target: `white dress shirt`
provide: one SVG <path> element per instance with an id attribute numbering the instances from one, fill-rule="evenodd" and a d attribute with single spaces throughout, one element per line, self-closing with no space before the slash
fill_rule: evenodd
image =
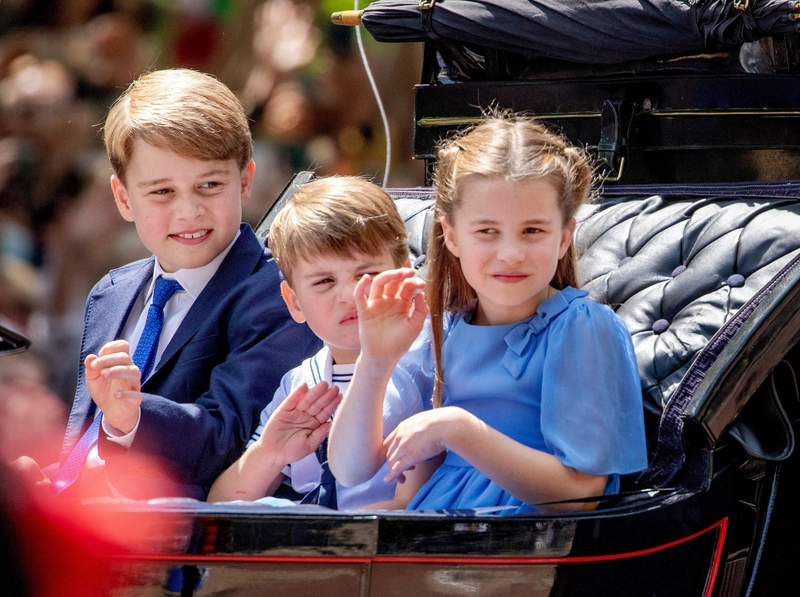
<path id="1" fill-rule="evenodd" d="M 135 352 L 144 329 L 149 309 L 152 302 L 155 280 L 160 276 L 178 281 L 184 290 L 175 292 L 164 307 L 164 321 L 154 362 L 157 365 L 167 346 L 197 298 L 214 275 L 241 233 L 239 231 L 233 241 L 221 253 L 205 266 L 191 269 L 180 269 L 172 273 L 165 273 L 156 258 L 154 262 L 154 272 L 150 282 L 137 297 L 122 332 L 121 338 L 129 342 L 132 356 Z M 141 413 L 140 409 L 139 418 L 131 433 L 125 434 L 110 425 L 103 418 L 102 427 L 109 440 L 128 448 L 132 443 L 138 429 Z M 91 468 L 103 465 L 96 444 L 87 456 L 86 467 Z M 156 370 L 155 365 L 151 374 Z M 147 380 L 142 379 L 142 384 Z M 96 415 L 100 413 L 98 408 Z"/>

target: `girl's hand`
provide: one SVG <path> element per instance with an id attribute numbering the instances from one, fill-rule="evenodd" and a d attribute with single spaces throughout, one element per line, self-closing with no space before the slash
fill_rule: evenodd
<path id="1" fill-rule="evenodd" d="M 384 480 L 389 482 L 395 479 L 402 481 L 404 472 L 413 468 L 418 464 L 434 457 L 450 448 L 449 439 L 453 432 L 461 430 L 473 420 L 474 416 L 458 407 L 443 407 L 416 414 L 400 423 L 384 442 L 389 471 Z"/>
<path id="2" fill-rule="evenodd" d="M 363 276 L 356 286 L 354 292 L 356 307 L 358 312 L 361 347 L 361 355 L 366 358 L 384 360 L 393 364 L 407 351 L 420 332 L 429 310 L 423 293 L 425 282 L 414 276 L 414 269 L 404 268 L 380 273 L 373 279 L 368 275 Z"/>

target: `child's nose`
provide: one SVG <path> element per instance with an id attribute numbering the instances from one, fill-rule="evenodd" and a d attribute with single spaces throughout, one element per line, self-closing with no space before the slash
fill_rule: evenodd
<path id="1" fill-rule="evenodd" d="M 525 256 L 525 251 L 521 242 L 515 239 L 508 239 L 501 243 L 497 255 L 498 260 L 508 263 L 517 263 L 523 260 Z"/>
<path id="2" fill-rule="evenodd" d="M 180 218 L 187 220 L 192 220 L 202 213 L 203 209 L 201 201 L 189 194 L 184 194 L 177 199 L 175 206 L 176 215 Z"/>
<path id="3" fill-rule="evenodd" d="M 338 295 L 339 302 L 348 304 L 350 303 L 354 303 L 354 292 L 356 284 L 352 283 L 353 284 L 343 284 Z"/>

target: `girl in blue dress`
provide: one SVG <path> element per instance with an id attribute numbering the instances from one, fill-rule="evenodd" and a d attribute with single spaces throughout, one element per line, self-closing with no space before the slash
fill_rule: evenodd
<path id="1" fill-rule="evenodd" d="M 417 509 L 487 508 L 502 513 L 594 508 L 597 502 L 552 503 L 617 492 L 620 475 L 640 471 L 647 465 L 640 383 L 630 333 L 609 307 L 592 302 L 578 286 L 573 238 L 576 211 L 590 196 L 591 167 L 585 154 L 528 117 L 493 117 L 441 147 L 435 181 L 436 201 L 434 222 L 428 243 L 428 285 L 407 268 L 362 278 L 355 290 L 362 348 L 353 379 L 334 421 L 329 444 L 330 469 L 342 484 L 355 484 L 369 478 L 388 460 L 388 479 L 405 480 L 394 507 Z M 432 394 L 434 408 L 404 420 L 386 439 L 381 435 L 381 406 L 387 382 L 396 366 L 405 367 L 418 390 Z"/>

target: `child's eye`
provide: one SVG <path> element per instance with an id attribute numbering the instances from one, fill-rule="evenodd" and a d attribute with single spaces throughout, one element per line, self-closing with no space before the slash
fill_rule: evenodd
<path id="1" fill-rule="evenodd" d="M 165 195 L 171 192 L 171 189 L 167 188 L 160 188 L 162 189 L 157 189 L 150 192 L 151 195 L 159 195 L 157 196 Z"/>
<path id="2" fill-rule="evenodd" d="M 215 181 L 208 181 L 208 182 L 201 183 L 200 188 L 205 189 L 212 189 L 216 188 L 222 184 L 222 183 Z"/>
<path id="3" fill-rule="evenodd" d="M 543 230 L 535 227 L 527 227 L 524 232 L 527 234 L 532 234 L 541 233 L 542 231 Z"/>
<path id="4" fill-rule="evenodd" d="M 320 279 L 313 282 L 312 285 L 317 287 L 322 286 L 333 283 L 334 281 L 332 278 L 328 277 L 326 278 Z"/>
<path id="5" fill-rule="evenodd" d="M 491 228 L 483 228 L 485 229 L 481 229 L 477 230 L 478 235 L 479 234 L 492 235 L 497 233 L 497 229 Z"/>

